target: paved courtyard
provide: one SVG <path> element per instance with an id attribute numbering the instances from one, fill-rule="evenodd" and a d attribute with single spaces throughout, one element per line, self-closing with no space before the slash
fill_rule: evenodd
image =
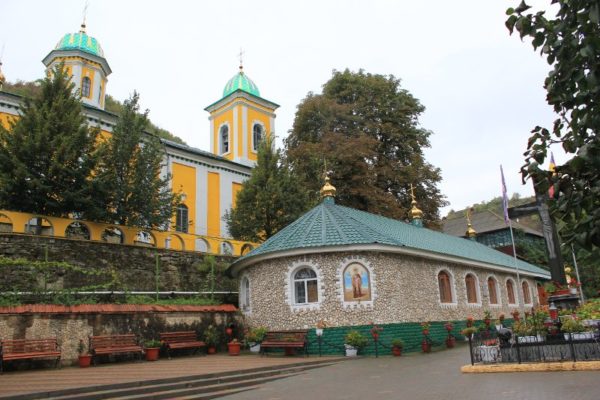
<path id="1" fill-rule="evenodd" d="M 493 398 L 516 400 L 552 400 L 556 399 L 583 400 L 596 400 L 600 398 L 600 372 L 497 373 L 493 374 L 462 374 L 459 367 L 468 363 L 467 347 L 463 345 L 455 349 L 439 351 L 429 354 L 413 353 L 397 358 L 386 356 L 377 359 L 373 357 L 355 359 L 316 369 L 303 372 L 296 376 L 260 384 L 258 388 L 222 398 L 230 400 L 259 399 L 266 400 L 326 400 L 403 399 L 411 400 L 444 399 L 476 400 Z M 277 365 L 283 367 L 292 363 L 318 361 L 319 357 L 261 357 L 254 355 L 232 357 L 222 354 L 208 357 L 182 357 L 154 362 L 127 362 L 108 364 L 86 369 L 72 368 L 31 370 L 10 372 L 0 375 L 0 397 L 26 393 L 95 385 L 104 385 L 122 382 L 221 372 L 273 366 Z"/>
<path id="2" fill-rule="evenodd" d="M 463 345 L 455 349 L 440 351 L 429 354 L 412 353 L 398 358 L 384 357 L 359 359 L 305 372 L 299 376 L 266 383 L 257 389 L 222 398 L 229 400 L 248 400 L 252 399 L 271 400 L 318 400 L 322 399 L 331 400 L 400 399 L 413 400 L 446 399 L 469 400 L 494 399 L 525 400 L 552 400 L 556 399 L 583 400 L 600 400 L 600 372 L 584 372 L 503 373 L 487 374 L 462 374 L 459 367 L 469 363 L 467 347 Z"/>

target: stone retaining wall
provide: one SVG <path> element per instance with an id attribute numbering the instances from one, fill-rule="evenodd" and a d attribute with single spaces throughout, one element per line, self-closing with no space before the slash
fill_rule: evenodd
<path id="1" fill-rule="evenodd" d="M 57 338 L 61 348 L 63 364 L 69 364 L 77 360 L 77 348 L 80 338 L 87 344 L 89 335 L 120 334 L 131 333 L 136 334 L 142 345 L 144 340 L 157 339 L 160 332 L 171 331 L 194 330 L 201 339 L 205 328 L 212 323 L 221 335 L 221 343 L 225 343 L 225 328 L 232 323 L 235 327 L 233 335 L 238 336 L 242 330 L 242 320 L 234 306 L 165 306 L 91 305 L 66 307 L 42 306 L 24 306 L 30 311 L 14 310 L 7 308 L 0 308 L 0 338 L 9 339 Z"/>

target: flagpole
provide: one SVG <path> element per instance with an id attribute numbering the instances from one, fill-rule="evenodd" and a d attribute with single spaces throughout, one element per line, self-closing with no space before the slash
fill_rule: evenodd
<path id="1" fill-rule="evenodd" d="M 520 292 L 522 291 L 522 287 L 520 277 L 520 272 L 517 260 L 516 248 L 515 243 L 511 219 L 509 218 L 508 211 L 508 198 L 505 180 L 502 165 L 500 165 L 501 176 L 502 186 L 502 200 L 505 223 L 508 223 L 511 239 L 513 255 L 513 264 L 516 271 L 517 279 L 517 285 L 516 296 L 517 304 L 520 310 L 520 311 L 524 313 L 524 303 L 521 302 L 521 297 Z"/>
<path id="2" fill-rule="evenodd" d="M 585 299 L 583 291 L 582 283 L 580 279 L 577 262 L 573 244 L 571 244 L 572 256 L 576 274 L 577 280 L 579 284 L 579 289 L 581 301 L 582 305 L 583 304 L 585 303 Z"/>

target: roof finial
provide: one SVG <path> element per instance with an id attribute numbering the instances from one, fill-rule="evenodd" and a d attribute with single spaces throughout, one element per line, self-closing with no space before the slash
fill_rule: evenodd
<path id="1" fill-rule="evenodd" d="M 80 33 L 86 33 L 86 23 L 87 11 L 89 4 L 89 0 L 86 0 L 85 5 L 83 11 L 83 15 L 82 22 L 81 26 Z"/>
<path id="2" fill-rule="evenodd" d="M 3 88 L 3 84 L 5 83 L 6 79 L 3 73 L 2 72 L 2 62 L 0 58 L 0 90 L 4 89 Z"/>
<path id="3" fill-rule="evenodd" d="M 409 215 L 411 220 L 411 224 L 415 225 L 416 226 L 422 226 L 422 223 L 423 211 L 418 208 L 416 198 L 414 192 L 414 188 L 412 184 L 412 182 L 410 185 L 412 202 L 411 200 L 411 210 L 409 211 Z"/>
<path id="4" fill-rule="evenodd" d="M 332 185 L 330 184 L 329 171 L 325 170 L 324 175 L 325 184 L 324 185 L 320 190 L 321 198 L 325 200 L 329 198 L 333 200 L 333 196 L 334 198 L 336 193 L 336 188 Z"/>
<path id="5" fill-rule="evenodd" d="M 238 55 L 239 57 L 239 68 L 240 72 L 243 72 L 243 57 L 244 53 L 245 53 L 241 47 L 240 46 L 240 51 Z"/>
<path id="6" fill-rule="evenodd" d="M 473 210 L 472 206 L 468 208 L 466 212 L 467 228 L 466 234 L 467 238 L 472 239 L 470 240 L 475 240 L 475 237 L 477 234 L 476 230 L 473 228 L 471 220 L 471 214 Z"/>

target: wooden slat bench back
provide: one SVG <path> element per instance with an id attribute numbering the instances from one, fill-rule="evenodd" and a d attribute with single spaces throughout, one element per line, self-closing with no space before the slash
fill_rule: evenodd
<path id="1" fill-rule="evenodd" d="M 51 359 L 55 359 L 55 365 L 58 365 L 61 355 L 61 351 L 56 338 L 45 338 L 41 339 L 6 339 L 0 340 L 0 374 L 3 369 L 2 363 L 6 361 L 25 359 L 42 359 L 46 358 Z"/>

